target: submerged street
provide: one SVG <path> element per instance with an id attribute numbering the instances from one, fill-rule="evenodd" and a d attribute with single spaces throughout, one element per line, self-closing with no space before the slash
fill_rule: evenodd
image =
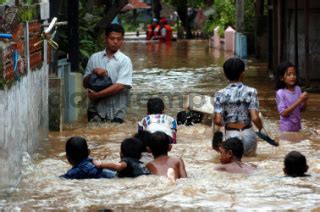
<path id="1" fill-rule="evenodd" d="M 92 157 L 111 162 L 118 162 L 121 141 L 137 132 L 137 124 L 147 113 L 146 102 L 149 97 L 161 97 L 165 103 L 165 112 L 175 118 L 179 111 L 184 110 L 185 98 L 189 93 L 198 93 L 212 96 L 215 92 L 228 84 L 223 74 L 222 65 L 225 59 L 233 56 L 221 51 L 209 48 L 206 40 L 194 40 L 186 41 L 181 40 L 168 44 L 161 44 L 157 42 L 127 41 L 121 50 L 131 58 L 134 69 L 128 120 L 123 124 L 89 124 L 83 121 L 65 126 L 63 132 L 51 132 L 47 141 L 43 141 L 37 153 L 30 156 L 26 153 L 23 159 L 23 170 L 20 184 L 0 197 L 0 207 L 6 210 L 52 209 L 56 210 L 83 209 L 93 210 L 106 209 L 126 210 L 157 209 L 192 209 L 197 210 L 228 209 L 278 209 L 312 209 L 319 210 L 320 194 L 320 116 L 319 111 L 320 95 L 310 93 L 307 111 L 302 114 L 303 131 L 296 133 L 279 134 L 279 116 L 276 108 L 274 84 L 270 78 L 265 64 L 250 59 L 246 61 L 245 83 L 257 89 L 261 111 L 265 118 L 266 124 L 274 135 L 281 138 L 279 147 L 274 147 L 261 140 L 258 141 L 257 156 L 244 158 L 244 162 L 250 162 L 258 166 L 256 172 L 250 176 L 215 171 L 213 167 L 219 164 L 219 155 L 211 149 L 212 127 L 204 124 L 196 124 L 192 126 L 178 126 L 177 141 L 169 155 L 184 158 L 188 179 L 178 179 L 176 185 L 168 184 L 164 178 L 156 176 L 144 176 L 133 179 L 113 179 L 67 180 L 58 178 L 70 168 L 65 156 L 65 141 L 71 136 L 82 136 L 87 138 Z M 296 178 L 285 177 L 283 171 L 283 158 L 291 150 L 301 151 L 307 158 L 310 177 Z"/>

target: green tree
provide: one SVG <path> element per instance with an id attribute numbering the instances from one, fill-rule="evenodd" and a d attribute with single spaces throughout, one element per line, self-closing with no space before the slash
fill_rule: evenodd
<path id="1" fill-rule="evenodd" d="M 207 19 L 205 23 L 204 29 L 205 33 L 207 36 L 212 34 L 214 28 L 218 26 L 219 26 L 219 32 L 220 36 L 224 37 L 224 30 L 227 26 L 231 26 L 234 27 L 235 23 L 235 5 L 233 0 L 215 0 L 213 4 L 214 13 L 213 17 Z"/>
<path id="2" fill-rule="evenodd" d="M 104 42 L 102 38 L 103 33 L 96 33 L 95 27 L 99 22 L 104 15 L 104 8 L 100 6 L 92 4 L 86 0 L 80 0 L 79 5 L 79 44 L 80 72 L 83 72 L 89 58 L 91 54 L 95 52 L 104 48 Z M 63 55 L 67 54 L 69 43 L 68 45 L 67 28 L 65 27 L 58 27 L 58 40 L 60 48 L 59 49 L 60 52 L 59 55 Z M 63 17 L 60 17 L 59 20 L 65 20 L 66 18 L 64 13 Z M 62 3 L 65 4 L 65 2 Z"/>
<path id="3" fill-rule="evenodd" d="M 101 19 L 103 17 L 104 11 L 103 7 L 100 7 L 96 5 L 91 5 L 85 0 L 81 0 L 79 10 L 79 34 L 80 42 L 79 40 L 80 62 L 80 70 L 83 71 L 91 54 L 104 48 L 103 33 L 96 33 L 96 25 Z"/>
<path id="4" fill-rule="evenodd" d="M 219 32 L 220 36 L 224 37 L 224 30 L 229 26 L 235 28 L 235 23 L 236 19 L 235 12 L 235 1 L 233 0 L 215 0 L 212 7 L 215 11 L 213 17 L 208 19 L 205 24 L 204 30 L 206 35 L 210 35 L 215 27 L 219 26 Z M 250 0 L 245 0 L 245 4 L 244 7 L 245 11 L 244 18 L 244 30 L 246 33 L 255 31 L 254 30 L 254 18 L 255 16 L 254 1 Z"/>

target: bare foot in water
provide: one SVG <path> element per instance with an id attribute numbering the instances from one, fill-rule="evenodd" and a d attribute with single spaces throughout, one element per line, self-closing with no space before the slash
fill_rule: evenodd
<path id="1" fill-rule="evenodd" d="M 175 184 L 176 183 L 175 170 L 172 168 L 168 168 L 167 173 L 167 179 L 168 183 Z"/>

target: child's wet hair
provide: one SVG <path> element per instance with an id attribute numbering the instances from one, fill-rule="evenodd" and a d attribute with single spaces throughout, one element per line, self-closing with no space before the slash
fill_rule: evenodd
<path id="1" fill-rule="evenodd" d="M 75 164 L 77 164 L 88 157 L 90 152 L 88 148 L 87 142 L 86 139 L 85 139 L 81 137 L 72 137 L 67 140 L 65 148 L 66 154 L 69 160 L 70 161 L 71 161 Z"/>
<path id="2" fill-rule="evenodd" d="M 167 154 L 169 150 L 170 141 L 170 137 L 168 135 L 163 132 L 157 131 L 152 134 L 151 137 L 149 144 L 151 151 L 155 158 L 156 157 L 162 155 L 167 155 Z"/>
<path id="3" fill-rule="evenodd" d="M 128 157 L 132 158 L 139 159 L 141 158 L 142 148 L 143 148 L 142 141 L 136 138 L 128 138 L 124 140 L 123 140 L 121 144 L 121 149 L 122 157 Z"/>
<path id="4" fill-rule="evenodd" d="M 157 97 L 155 98 L 150 98 L 147 103 L 147 106 L 148 114 L 159 114 L 163 113 L 164 109 L 164 103 L 162 99 Z"/>
<path id="5" fill-rule="evenodd" d="M 304 155 L 297 151 L 291 151 L 285 156 L 284 163 L 284 169 L 285 173 L 289 176 L 296 177 L 305 176 L 305 172 L 307 172 L 308 168 L 306 157 Z"/>
<path id="6" fill-rule="evenodd" d="M 288 69 L 288 68 L 292 67 L 296 68 L 295 67 L 291 62 L 283 62 L 279 64 L 276 69 L 276 90 L 286 88 L 286 84 L 285 84 L 284 80 L 281 79 L 283 78 L 285 74 Z M 297 85 L 297 82 L 296 83 Z"/>
<path id="7" fill-rule="evenodd" d="M 142 143 L 142 152 L 146 152 L 147 151 L 146 147 L 149 146 L 150 139 L 152 134 L 148 131 L 147 131 L 143 130 L 145 131 L 140 131 L 132 136 L 137 139 L 139 139 Z"/>
<path id="8" fill-rule="evenodd" d="M 216 133 L 215 131 L 212 141 L 212 148 L 214 149 L 218 149 L 221 145 L 223 141 L 223 133 L 221 131 L 217 131 Z"/>
<path id="9" fill-rule="evenodd" d="M 227 151 L 230 150 L 232 151 L 232 154 L 240 160 L 242 158 L 244 151 L 243 143 L 242 142 L 239 138 L 235 137 L 234 137 L 226 139 L 223 143 L 222 141 L 221 147 Z"/>
<path id="10" fill-rule="evenodd" d="M 240 76 L 241 73 L 245 71 L 245 65 L 243 61 L 241 59 L 237 58 L 231 58 L 227 60 L 226 60 L 223 65 L 224 73 L 228 80 L 232 81 L 239 80 Z"/>

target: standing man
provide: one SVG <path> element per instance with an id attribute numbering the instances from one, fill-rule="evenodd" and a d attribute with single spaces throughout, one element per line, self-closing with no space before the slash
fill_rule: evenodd
<path id="1" fill-rule="evenodd" d="M 92 73 L 102 77 L 108 75 L 112 81 L 112 85 L 98 92 L 95 92 L 89 89 L 87 94 L 90 100 L 87 113 L 88 117 L 88 121 L 109 121 L 119 123 L 123 123 L 126 116 L 129 99 L 129 91 L 132 86 L 132 72 L 133 70 L 130 58 L 128 57 L 119 50 L 123 43 L 124 35 L 124 30 L 122 26 L 117 24 L 109 24 L 105 30 L 105 36 L 106 48 L 102 51 L 95 53 L 90 57 L 85 71 L 84 80 L 83 80 L 85 88 L 87 88 L 89 78 L 88 76 Z"/>

